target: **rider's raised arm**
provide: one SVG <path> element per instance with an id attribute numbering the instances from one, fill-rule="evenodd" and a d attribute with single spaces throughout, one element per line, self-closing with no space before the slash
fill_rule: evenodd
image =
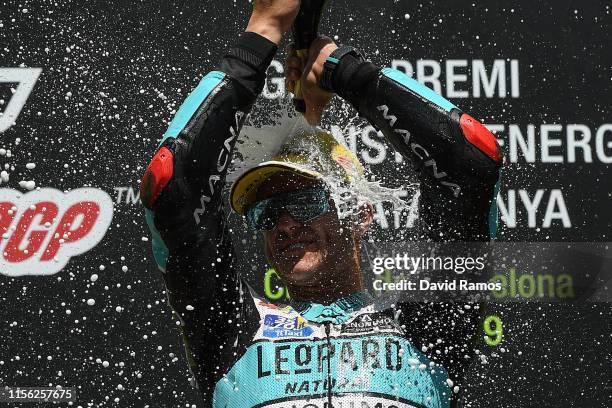
<path id="1" fill-rule="evenodd" d="M 223 359 L 227 358 L 222 346 L 239 334 L 240 325 L 235 323 L 241 307 L 239 300 L 239 281 L 234 270 L 234 255 L 222 203 L 222 189 L 234 146 L 244 119 L 264 85 L 265 73 L 277 49 L 277 45 L 265 37 L 253 32 L 245 32 L 223 59 L 218 70 L 208 73 L 182 104 L 165 134 L 142 179 L 140 196 L 146 208 L 147 221 L 152 232 L 154 253 L 157 264 L 162 271 L 170 305 L 180 319 L 185 345 L 192 370 L 205 396 L 210 393 L 218 376 L 213 372 L 221 370 Z"/>
<path id="2" fill-rule="evenodd" d="M 406 158 L 414 162 L 419 173 L 420 187 L 419 215 L 423 232 L 427 239 L 435 241 L 486 241 L 495 235 L 496 221 L 495 197 L 502 161 L 502 154 L 495 138 L 480 122 L 463 112 L 446 99 L 399 71 L 387 68 L 382 69 L 362 59 L 356 51 L 342 47 L 327 57 L 323 85 L 334 91 L 352 104 L 358 112 L 384 133 L 387 140 Z M 445 352 L 432 358 L 444 366 L 455 383 L 462 389 L 465 375 L 471 361 L 481 313 L 472 303 L 468 309 L 459 303 L 436 303 L 398 302 L 400 321 L 406 322 L 407 335 L 419 348 L 442 341 L 446 348 Z M 452 406 L 458 402 L 453 399 Z"/>
<path id="3" fill-rule="evenodd" d="M 221 191 L 236 140 L 244 119 L 264 84 L 265 72 L 277 48 L 275 44 L 256 33 L 245 32 L 236 44 L 223 59 L 218 70 L 208 73 L 186 99 L 175 115 L 143 177 L 141 185 L 141 198 L 147 210 L 147 217 L 154 234 L 154 249 L 156 261 L 162 269 L 166 269 L 168 253 L 191 248 L 202 233 L 212 239 L 223 222 Z M 208 240 L 206 244 L 214 246 L 214 242 Z"/>
<path id="4" fill-rule="evenodd" d="M 382 69 L 363 59 L 358 52 L 342 46 L 327 58 L 324 79 L 330 88 L 353 105 L 358 112 L 384 133 L 387 139 L 402 155 L 415 163 L 418 170 L 421 187 L 420 206 L 420 217 L 423 231 L 428 239 L 436 241 L 476 241 L 487 240 L 494 236 L 497 225 L 495 198 L 502 160 L 501 151 L 494 136 L 478 121 L 462 111 L 440 95 L 399 71 L 391 68 Z"/>

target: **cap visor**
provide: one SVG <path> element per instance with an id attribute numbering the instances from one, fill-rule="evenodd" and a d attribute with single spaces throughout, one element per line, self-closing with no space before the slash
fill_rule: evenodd
<path id="1" fill-rule="evenodd" d="M 274 174 L 282 172 L 288 172 L 312 179 L 323 179 L 322 175 L 316 171 L 310 170 L 300 165 L 291 162 L 275 161 L 266 161 L 248 170 L 236 179 L 231 188 L 230 195 L 230 204 L 232 209 L 238 214 L 243 215 L 248 207 L 255 202 L 257 191 L 263 182 L 270 178 Z"/>

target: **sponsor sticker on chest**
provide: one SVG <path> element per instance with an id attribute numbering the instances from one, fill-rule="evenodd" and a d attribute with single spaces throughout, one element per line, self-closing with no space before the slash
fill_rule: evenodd
<path id="1" fill-rule="evenodd" d="M 270 338 L 289 337 L 309 337 L 313 332 L 312 327 L 308 326 L 305 318 L 295 314 L 288 315 L 272 314 L 266 314 L 264 318 L 263 329 L 263 335 Z"/>
<path id="2" fill-rule="evenodd" d="M 393 318 L 382 312 L 372 312 L 370 313 L 363 313 L 358 315 L 354 318 L 346 323 L 342 324 L 340 331 L 341 334 L 360 334 L 383 331 L 401 334 L 401 329 L 397 323 Z"/>
<path id="3" fill-rule="evenodd" d="M 260 327 L 254 339 L 261 339 L 265 338 L 272 339 L 301 338 L 309 338 L 313 336 L 321 337 L 323 333 L 323 328 L 315 324 L 308 321 L 290 306 L 273 304 L 261 299 L 257 299 L 256 304 L 260 317 Z"/>
<path id="4" fill-rule="evenodd" d="M 332 396 L 332 401 L 333 407 L 362 408 L 417 408 L 413 403 L 399 399 L 386 398 L 385 396 L 379 396 L 364 394 L 349 394 L 347 395 L 336 395 Z M 298 399 L 289 399 L 266 403 L 256 407 L 259 408 L 329 408 L 329 397 L 318 397 L 320 398 Z"/>

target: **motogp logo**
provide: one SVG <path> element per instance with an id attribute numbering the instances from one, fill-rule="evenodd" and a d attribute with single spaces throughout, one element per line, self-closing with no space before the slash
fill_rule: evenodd
<path id="1" fill-rule="evenodd" d="M 102 239 L 111 223 L 113 212 L 113 202 L 106 192 L 93 188 L 79 188 L 66 193 L 49 187 L 24 194 L 14 189 L 0 189 L 0 273 L 9 276 L 38 275 L 51 275 L 57 273 L 67 264 L 71 257 L 85 252 L 92 248 Z"/>

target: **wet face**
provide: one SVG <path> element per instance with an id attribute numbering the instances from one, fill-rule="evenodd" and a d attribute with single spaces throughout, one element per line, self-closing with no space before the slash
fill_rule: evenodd
<path id="1" fill-rule="evenodd" d="M 330 204 L 330 211 L 306 223 L 301 223 L 292 218 L 288 212 L 282 212 L 274 229 L 270 231 L 263 231 L 266 254 L 269 262 L 273 265 L 283 281 L 294 286 L 308 286 L 321 285 L 333 279 L 340 266 L 347 263 L 350 257 L 354 256 L 356 250 L 352 231 L 340 222 L 333 201 Z M 283 172 L 275 175 L 259 188 L 258 195 L 259 200 L 286 193 L 305 189 L 320 185 L 318 181 Z"/>

